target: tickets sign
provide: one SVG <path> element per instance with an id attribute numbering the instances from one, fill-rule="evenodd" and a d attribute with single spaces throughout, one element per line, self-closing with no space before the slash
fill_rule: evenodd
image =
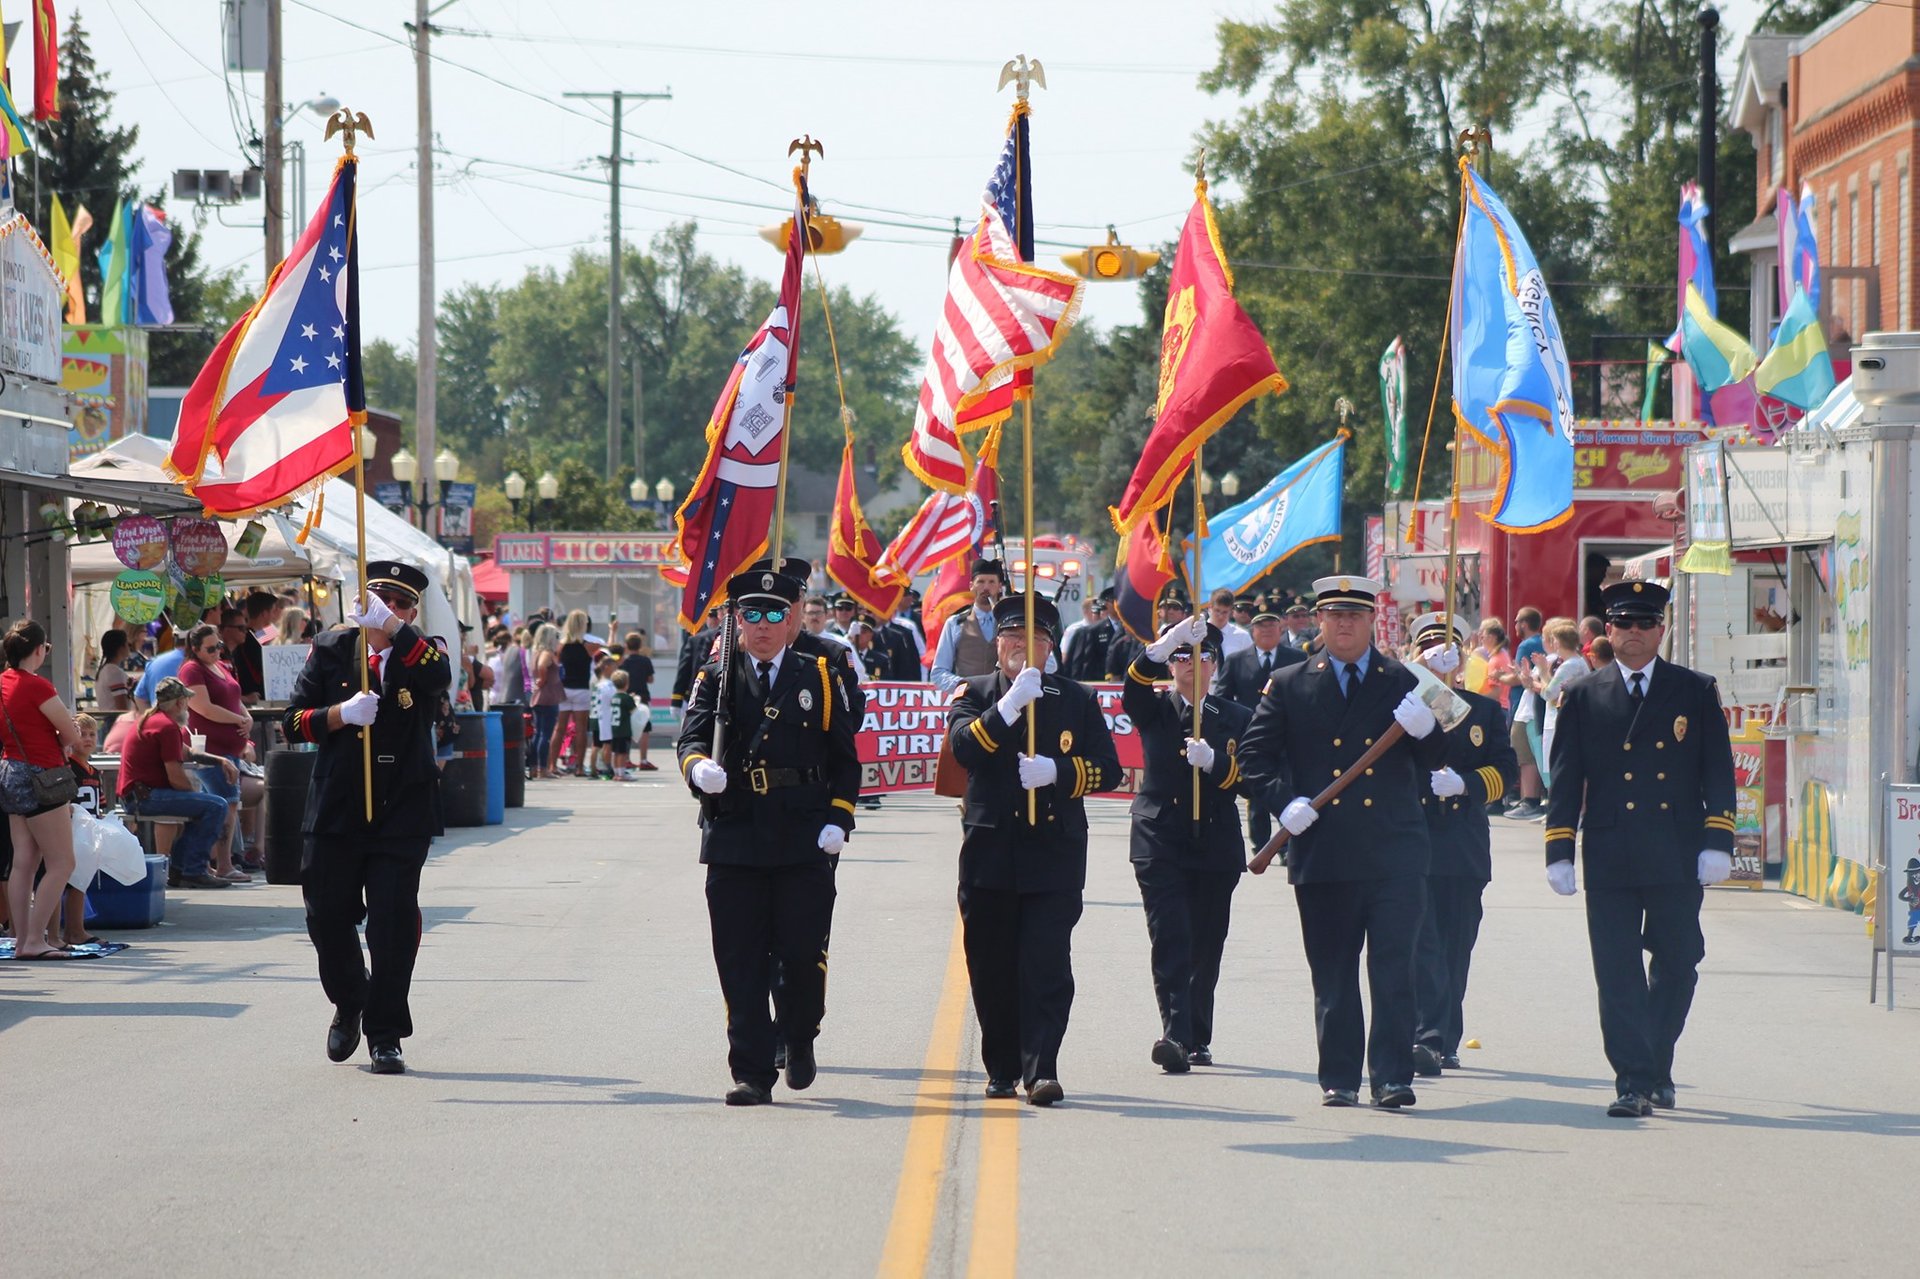
<path id="1" fill-rule="evenodd" d="M 931 789 L 934 783 L 952 699 L 930 684 L 880 681 L 862 685 L 867 699 L 865 718 L 857 736 L 862 772 L 861 794 L 877 794 Z M 1123 769 L 1119 784 L 1104 793 L 1131 794 L 1137 787 L 1144 760 L 1142 740 L 1121 706 L 1122 685 L 1097 684 L 1086 686 L 1097 695 Z"/>

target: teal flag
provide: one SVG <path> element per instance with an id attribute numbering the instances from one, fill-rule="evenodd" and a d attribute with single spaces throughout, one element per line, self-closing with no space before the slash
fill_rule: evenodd
<path id="1" fill-rule="evenodd" d="M 1407 353 L 1403 337 L 1397 335 L 1386 349 L 1378 363 L 1384 416 L 1387 467 L 1386 484 L 1389 491 L 1398 497 L 1403 491 L 1407 480 L 1408 428 L 1406 393 Z"/>

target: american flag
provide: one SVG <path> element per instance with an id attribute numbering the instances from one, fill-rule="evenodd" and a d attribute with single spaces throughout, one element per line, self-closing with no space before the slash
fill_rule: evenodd
<path id="1" fill-rule="evenodd" d="M 184 398 L 166 467 L 215 516 L 234 518 L 282 504 L 353 465 L 357 425 L 366 420 L 358 328 L 357 237 L 355 223 L 356 161 L 350 155 L 339 162 L 326 197 L 287 258 L 273 273 L 261 298 L 222 338 Z"/>
<path id="2" fill-rule="evenodd" d="M 946 296 L 923 376 L 913 432 L 902 453 L 909 468 L 933 489 L 963 496 L 970 477 L 970 462 L 960 434 L 1007 418 L 1015 399 L 1025 391 L 1025 371 L 1048 358 L 1075 318 L 1083 283 L 1072 276 L 1042 270 L 1029 264 L 1033 246 L 1026 105 L 1017 105 L 1003 149 L 985 190 L 980 225 L 952 260 Z"/>

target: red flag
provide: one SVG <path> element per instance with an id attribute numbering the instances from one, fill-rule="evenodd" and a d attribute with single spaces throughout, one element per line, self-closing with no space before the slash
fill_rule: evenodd
<path id="1" fill-rule="evenodd" d="M 858 500 L 855 482 L 854 441 L 850 430 L 846 436 L 837 489 L 825 572 L 863 606 L 885 622 L 897 613 L 908 583 L 907 579 L 879 565 L 881 547 L 877 535 L 870 529 Z"/>
<path id="2" fill-rule="evenodd" d="M 673 549 L 681 569 L 662 573 L 684 589 L 679 621 L 690 633 L 698 628 L 710 609 L 726 600 L 726 580 L 766 553 L 770 522 L 778 497 L 781 438 L 786 426 L 785 410 L 796 380 L 802 267 L 805 254 L 806 198 L 805 182 L 795 170 L 796 205 L 779 296 L 773 310 L 739 356 L 722 389 L 705 431 L 710 453 L 676 517 L 677 538 Z"/>
<path id="3" fill-rule="evenodd" d="M 1232 297 L 1233 283 L 1204 186 L 1201 182 L 1184 228 L 1171 273 L 1163 328 L 1156 421 L 1119 505 L 1109 509 L 1115 528 L 1125 534 L 1144 516 L 1168 503 L 1199 446 L 1253 398 L 1288 389 L 1259 330 Z"/>
<path id="4" fill-rule="evenodd" d="M 1116 611 L 1121 624 L 1137 639 L 1150 644 L 1157 636 L 1157 604 L 1160 594 L 1175 576 L 1158 515 L 1154 512 L 1136 522 L 1123 547 L 1123 557 L 1116 578 Z"/>
<path id="5" fill-rule="evenodd" d="M 35 120 L 58 119 L 58 46 L 57 23 L 53 0 L 33 0 L 32 20 L 34 49 L 34 77 L 35 101 L 32 115 Z"/>

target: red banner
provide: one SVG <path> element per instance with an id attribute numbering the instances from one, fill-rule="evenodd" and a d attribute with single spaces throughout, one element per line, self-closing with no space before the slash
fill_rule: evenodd
<path id="1" fill-rule="evenodd" d="M 933 786 L 946 726 L 950 699 L 931 684 L 881 681 L 862 685 L 867 698 L 865 718 L 857 737 L 862 770 L 861 794 L 876 794 L 928 790 Z M 1132 794 L 1144 765 L 1142 740 L 1121 708 L 1121 684 L 1096 684 L 1087 686 L 1098 696 L 1122 766 L 1122 781 L 1105 794 Z"/>

